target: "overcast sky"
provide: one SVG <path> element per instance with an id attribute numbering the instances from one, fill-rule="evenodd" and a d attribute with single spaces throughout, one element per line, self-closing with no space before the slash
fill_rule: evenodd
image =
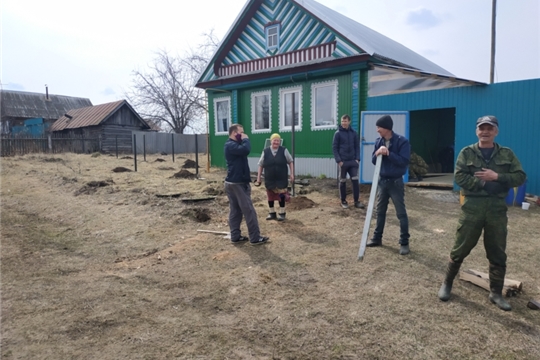
<path id="1" fill-rule="evenodd" d="M 246 0 L 154 0 L 150 1 L 98 0 L 83 2 L 71 0 L 1 0 L 1 83 L 3 89 L 37 92 L 44 92 L 47 83 L 51 94 L 65 95 L 89 98 L 95 105 L 122 99 L 131 82 L 133 69 L 145 70 L 157 50 L 164 49 L 173 54 L 182 54 L 190 47 L 194 48 L 203 40 L 201 35 L 212 30 L 221 39 L 229 29 L 245 4 Z M 489 83 L 491 42 L 491 0 L 317 0 L 322 4 L 408 47 L 459 77 Z M 540 78 L 540 0 L 498 0 L 495 82 Z"/>

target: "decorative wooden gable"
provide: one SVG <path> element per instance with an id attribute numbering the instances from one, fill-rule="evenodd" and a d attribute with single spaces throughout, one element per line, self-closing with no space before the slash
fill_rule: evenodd
<path id="1" fill-rule="evenodd" d="M 332 31 L 329 27 L 292 0 L 264 0 L 252 2 L 246 6 L 243 16 L 236 25 L 230 36 L 218 51 L 214 59 L 213 72 L 208 68 L 205 74 L 201 77 L 200 82 L 206 82 L 222 78 L 246 75 L 252 73 L 276 70 L 286 67 L 291 67 L 309 64 L 362 54 L 364 53 L 359 47 Z M 277 46 L 269 47 L 267 41 L 267 32 L 269 28 L 276 28 L 278 35 Z"/>

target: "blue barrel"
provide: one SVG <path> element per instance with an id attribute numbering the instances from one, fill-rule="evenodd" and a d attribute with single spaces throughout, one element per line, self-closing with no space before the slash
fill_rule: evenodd
<path id="1" fill-rule="evenodd" d="M 506 204 L 510 206 L 522 206 L 522 201 L 523 203 L 525 199 L 526 189 L 526 180 L 522 185 L 518 187 L 510 188 L 509 192 L 506 198 Z"/>

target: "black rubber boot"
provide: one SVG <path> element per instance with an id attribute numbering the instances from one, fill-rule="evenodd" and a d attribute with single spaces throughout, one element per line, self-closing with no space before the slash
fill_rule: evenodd
<path id="1" fill-rule="evenodd" d="M 505 311 L 511 311 L 511 306 L 504 298 L 502 294 L 506 269 L 507 268 L 491 264 L 490 265 L 489 270 L 490 290 L 489 299 L 492 303 L 497 305 L 501 309 Z"/>
<path id="2" fill-rule="evenodd" d="M 454 278 L 458 274 L 461 264 L 461 263 L 454 262 L 450 261 L 448 264 L 446 272 L 446 277 L 442 284 L 438 293 L 438 296 L 441 301 L 448 301 L 450 297 Z"/>
<path id="3" fill-rule="evenodd" d="M 268 216 L 267 215 L 266 220 L 276 220 L 277 218 L 276 213 L 274 212 L 270 212 Z"/>
<path id="4" fill-rule="evenodd" d="M 285 221 L 286 215 L 286 213 L 280 213 L 278 216 L 277 221 Z"/>

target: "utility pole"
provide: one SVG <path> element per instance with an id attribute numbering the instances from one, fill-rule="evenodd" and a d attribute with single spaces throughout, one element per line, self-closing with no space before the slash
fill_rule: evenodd
<path id="1" fill-rule="evenodd" d="M 492 0 L 492 11 L 491 34 L 491 55 L 490 78 L 490 84 L 494 84 L 495 59 L 496 41 L 496 6 L 497 0 Z"/>

